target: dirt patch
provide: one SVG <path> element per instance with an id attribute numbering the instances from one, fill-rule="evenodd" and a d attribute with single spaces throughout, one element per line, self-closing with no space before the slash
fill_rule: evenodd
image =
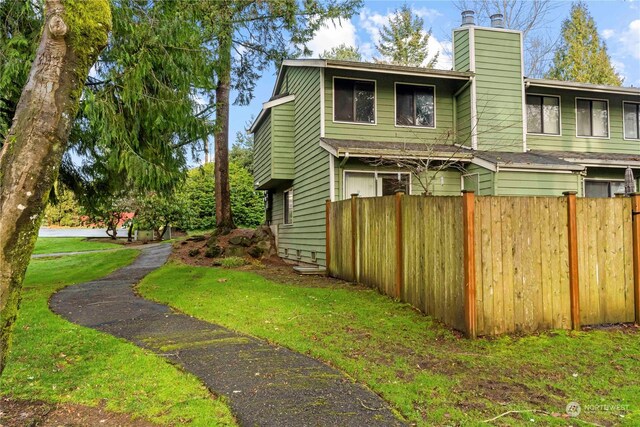
<path id="1" fill-rule="evenodd" d="M 632 323 L 622 323 L 620 324 L 609 324 L 589 326 L 584 326 L 582 329 L 583 331 L 598 330 L 615 332 L 618 331 L 627 334 L 636 334 L 640 333 L 640 325 L 636 325 Z"/>
<path id="2" fill-rule="evenodd" d="M 52 427 L 65 426 L 72 427 L 97 426 L 118 427 L 122 426 L 141 427 L 150 427 L 159 425 L 141 419 L 134 419 L 128 415 L 107 411 L 102 408 L 97 408 L 80 405 L 62 404 L 53 404 L 40 401 L 32 401 L 12 399 L 2 397 L 0 401 L 0 427 L 33 427 L 37 426 Z"/>

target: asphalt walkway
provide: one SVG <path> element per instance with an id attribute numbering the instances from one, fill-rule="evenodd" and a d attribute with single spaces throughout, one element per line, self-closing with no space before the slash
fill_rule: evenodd
<path id="1" fill-rule="evenodd" d="M 165 263 L 171 251 L 170 244 L 141 247 L 141 255 L 131 264 L 102 279 L 65 288 L 52 297 L 50 304 L 52 310 L 73 322 L 121 337 L 164 357 L 200 378 L 213 391 L 227 397 L 241 426 L 389 426 L 404 425 L 393 414 L 385 401 L 365 387 L 355 383 L 340 372 L 312 358 L 243 334 L 173 311 L 167 306 L 144 299 L 134 292 L 133 286 L 149 273 Z"/>

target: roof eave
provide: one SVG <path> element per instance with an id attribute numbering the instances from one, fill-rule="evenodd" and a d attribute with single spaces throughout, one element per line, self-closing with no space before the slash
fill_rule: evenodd
<path id="1" fill-rule="evenodd" d="M 611 86 L 603 85 L 583 84 L 575 82 L 567 82 L 554 80 L 525 78 L 524 80 L 527 87 L 541 87 L 557 89 L 571 90 L 606 93 L 615 94 L 640 96 L 640 88 L 622 87 Z"/>

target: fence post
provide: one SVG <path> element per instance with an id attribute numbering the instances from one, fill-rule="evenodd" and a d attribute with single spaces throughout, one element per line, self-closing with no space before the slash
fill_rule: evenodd
<path id="1" fill-rule="evenodd" d="M 570 304 L 572 329 L 576 330 L 580 330 L 580 308 L 579 293 L 578 248 L 577 236 L 576 191 L 568 191 L 562 193 L 567 199 L 568 229 L 569 272 L 570 292 Z"/>
<path id="2" fill-rule="evenodd" d="M 476 292 L 475 246 L 475 196 L 474 191 L 468 190 L 462 190 L 462 197 L 463 219 L 463 252 L 465 297 L 464 304 L 466 333 L 469 338 L 476 338 L 477 334 Z"/>
<path id="3" fill-rule="evenodd" d="M 330 240 L 331 235 L 330 230 L 330 218 L 331 204 L 331 200 L 327 199 L 326 201 L 325 224 L 325 232 L 326 236 L 325 247 L 326 269 L 326 273 L 329 277 L 331 275 L 330 270 L 331 253 Z"/>
<path id="4" fill-rule="evenodd" d="M 405 192 L 399 189 L 395 194 L 396 236 L 396 273 L 395 282 L 396 298 L 401 299 L 402 294 L 404 270 L 403 259 L 403 234 L 402 211 L 402 199 Z"/>
<path id="5" fill-rule="evenodd" d="M 351 262 L 353 277 L 353 281 L 357 283 L 359 282 L 357 271 L 357 231 L 357 206 L 356 206 L 358 194 L 354 193 L 355 194 L 351 194 L 351 224 L 352 228 L 351 241 Z"/>
<path id="6" fill-rule="evenodd" d="M 634 285 L 634 291 L 635 323 L 640 326 L 640 193 L 636 193 L 632 195 L 632 223 L 633 245 L 633 251 L 632 255 L 633 259 Z"/>

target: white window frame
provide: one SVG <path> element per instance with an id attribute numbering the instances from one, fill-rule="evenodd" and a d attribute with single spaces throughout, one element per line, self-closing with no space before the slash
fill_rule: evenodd
<path id="1" fill-rule="evenodd" d="M 461 186 L 460 184 L 461 191 L 466 189 L 464 187 L 465 178 L 473 177 L 474 175 L 476 178 L 477 184 L 476 195 L 480 190 L 480 174 L 478 173 L 467 173 L 469 174 L 465 174 L 461 175 Z"/>
<path id="2" fill-rule="evenodd" d="M 351 196 L 350 194 L 346 194 L 346 173 L 365 173 L 374 175 L 374 178 L 377 183 L 378 174 L 384 174 L 388 175 L 393 174 L 405 174 L 409 175 L 409 195 L 413 194 L 412 193 L 412 176 L 411 172 L 404 171 L 399 169 L 386 171 L 385 170 L 379 171 L 366 170 L 362 169 L 343 169 L 342 178 L 342 188 L 343 200 L 349 199 Z M 377 186 L 376 188 L 376 194 L 377 192 Z M 383 197 L 381 196 L 375 196 L 378 197 Z"/>
<path id="3" fill-rule="evenodd" d="M 582 187 L 583 192 L 582 193 L 584 197 L 588 197 L 586 195 L 586 185 L 588 181 L 597 182 L 615 182 L 624 183 L 625 181 L 624 179 L 620 179 L 598 178 L 584 178 L 582 184 L 583 189 Z M 616 194 L 612 194 L 614 195 L 609 196 L 609 198 L 614 198 Z"/>
<path id="4" fill-rule="evenodd" d="M 526 102 L 526 96 L 530 95 L 533 96 L 550 97 L 558 99 L 559 129 L 559 133 L 555 134 L 547 133 L 543 133 L 529 132 L 528 127 L 527 128 L 527 134 L 530 135 L 551 137 L 555 137 L 562 136 L 562 101 L 561 96 L 557 95 L 553 95 L 538 93 L 525 93 L 525 109 L 526 107 L 525 116 L 528 121 L 528 105 Z M 577 125 L 577 109 L 576 111 L 576 127 Z M 576 134 L 577 132 L 577 126 L 576 128 Z M 577 107 L 577 100 L 576 105 Z"/>
<path id="5" fill-rule="evenodd" d="M 611 136 L 611 128 L 610 123 L 611 115 L 609 103 L 608 99 L 593 98 L 585 97 L 575 97 L 575 104 L 574 108 L 575 120 L 575 132 L 576 138 L 599 139 L 606 140 L 610 140 Z M 607 108 L 607 137 L 597 136 L 584 136 L 578 135 L 578 123 L 577 104 L 578 100 L 598 101 L 602 101 L 606 102 Z"/>
<path id="6" fill-rule="evenodd" d="M 293 187 L 290 188 L 283 191 L 283 225 L 288 226 L 293 225 L 294 221 L 293 220 L 293 211 L 294 201 L 293 199 L 294 195 L 293 191 Z M 290 222 L 286 222 L 287 220 L 287 214 L 286 216 L 288 203 L 286 193 L 290 193 L 291 195 L 292 201 L 292 205 L 291 212 L 289 212 L 290 220 Z"/>
<path id="7" fill-rule="evenodd" d="M 374 79 L 358 78 L 343 76 L 332 76 L 332 117 L 333 123 L 346 124 L 358 125 L 371 126 L 377 126 L 377 115 L 378 111 L 377 104 L 377 80 Z M 359 81 L 374 82 L 374 123 L 351 121 L 346 121 L 336 120 L 335 115 L 335 79 L 341 79 Z"/>
<path id="8" fill-rule="evenodd" d="M 429 129 L 437 129 L 437 103 L 436 86 L 431 84 L 423 84 L 410 82 L 396 81 L 394 84 L 394 112 L 393 119 L 395 127 L 400 128 L 406 128 Z M 433 87 L 434 109 L 434 115 L 433 119 L 434 126 L 401 125 L 397 124 L 397 84 L 405 85 L 427 87 Z"/>
<path id="9" fill-rule="evenodd" d="M 640 140 L 640 129 L 639 130 L 638 134 L 638 138 L 627 138 L 626 135 L 625 124 L 625 120 L 624 105 L 627 104 L 632 104 L 636 105 L 640 107 L 640 102 L 630 101 L 622 101 L 622 123 L 623 139 L 626 140 L 632 141 L 636 141 Z M 638 117 L 638 127 L 640 128 L 640 117 Z"/>

